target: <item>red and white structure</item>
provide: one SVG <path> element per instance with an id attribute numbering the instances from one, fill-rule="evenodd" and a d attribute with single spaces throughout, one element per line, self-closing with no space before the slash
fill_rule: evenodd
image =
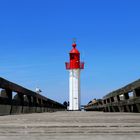
<path id="1" fill-rule="evenodd" d="M 80 73 L 81 69 L 84 69 L 84 62 L 80 62 L 80 53 L 76 48 L 76 44 L 75 41 L 72 45 L 73 49 L 71 50 L 69 54 L 70 60 L 70 62 L 66 62 L 66 69 L 69 70 L 69 108 L 67 109 L 75 111 L 77 110 L 80 110 L 80 105 L 81 107 L 80 100 Z"/>

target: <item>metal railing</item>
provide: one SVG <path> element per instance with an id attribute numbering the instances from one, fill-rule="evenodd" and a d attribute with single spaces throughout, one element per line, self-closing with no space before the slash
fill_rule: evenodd
<path id="1" fill-rule="evenodd" d="M 78 62 L 75 64 L 76 66 L 79 65 L 78 68 L 80 69 L 84 69 L 84 62 L 79 62 L 81 63 Z M 65 64 L 67 70 L 70 70 L 71 68 L 70 64 L 71 63 L 67 62 Z M 77 63 L 78 63 L 78 64 L 77 65 Z"/>

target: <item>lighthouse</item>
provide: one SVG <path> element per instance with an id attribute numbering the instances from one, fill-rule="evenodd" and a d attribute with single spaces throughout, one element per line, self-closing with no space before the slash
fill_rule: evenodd
<path id="1" fill-rule="evenodd" d="M 76 111 L 80 110 L 81 103 L 80 102 L 80 75 L 81 69 L 84 69 L 84 62 L 80 62 L 80 52 L 77 50 L 76 45 L 77 47 L 75 40 L 72 45 L 73 48 L 72 49 L 69 54 L 69 60 L 70 58 L 69 62 L 66 62 L 66 69 L 69 70 L 69 106 L 68 110 L 74 111 L 78 110 Z"/>

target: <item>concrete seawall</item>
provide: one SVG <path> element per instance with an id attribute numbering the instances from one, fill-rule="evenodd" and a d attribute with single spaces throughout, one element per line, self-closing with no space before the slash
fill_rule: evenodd
<path id="1" fill-rule="evenodd" d="M 140 113 L 140 79 L 138 80 L 133 82 L 123 87 L 108 94 L 103 97 L 103 99 L 100 99 L 93 102 L 93 101 L 87 105 L 85 106 L 85 110 L 90 111 L 97 111 L 114 112 L 135 112 Z"/>
<path id="2" fill-rule="evenodd" d="M 23 114 L 30 113 L 38 113 L 49 112 L 60 111 L 64 110 L 63 111 L 66 109 L 51 108 L 45 107 L 33 107 L 27 106 L 13 105 L 4 104 L 0 104 L 0 116 L 7 115 Z"/>
<path id="3" fill-rule="evenodd" d="M 0 78 L 0 115 L 6 115 L 28 113 L 39 113 L 57 111 L 62 110 L 66 110 L 66 107 L 63 105 L 42 95 L 25 88 L 21 86 L 6 80 L 2 78 Z"/>

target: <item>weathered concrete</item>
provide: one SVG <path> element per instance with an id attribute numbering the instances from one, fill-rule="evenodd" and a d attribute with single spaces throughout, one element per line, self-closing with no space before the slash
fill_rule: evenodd
<path id="1" fill-rule="evenodd" d="M 135 140 L 139 140 L 140 134 L 140 114 L 136 113 L 114 113 L 92 112 L 55 112 L 53 113 L 41 113 L 28 114 L 20 115 L 4 116 L 0 116 L 0 140 L 9 140 L 7 139 L 14 140 L 28 140 L 26 139 L 35 140 L 42 140 L 53 139 L 62 140 L 71 139 L 75 140 L 76 139 L 83 140 L 87 139 L 88 140 L 123 140 L 125 139 L 130 140 L 134 139 Z"/>
<path id="2" fill-rule="evenodd" d="M 103 97 L 102 102 L 99 101 L 101 100 L 96 100 L 96 102 L 93 102 L 93 101 L 86 105 L 84 109 L 87 111 L 97 111 L 114 112 L 139 112 L 140 114 L 140 79 L 138 80 L 133 82 L 125 86 L 124 87 L 112 92 L 108 94 Z"/>
<path id="3" fill-rule="evenodd" d="M 30 113 L 30 107 L 28 106 L 23 106 L 22 113 Z"/>
<path id="4" fill-rule="evenodd" d="M 51 111 L 55 111 L 64 110 L 62 111 L 66 110 L 66 107 L 62 104 L 50 99 L 35 92 L 25 88 L 0 77 L 0 115 L 20 114 L 23 113 L 36 113 L 34 112 L 41 113 L 47 111 L 47 108 L 51 109 Z M 15 93 L 15 95 L 12 94 Z"/>
<path id="5" fill-rule="evenodd" d="M 4 105 L 0 104 L 0 115 L 9 115 L 10 114 L 11 106 L 9 105 Z"/>
<path id="6" fill-rule="evenodd" d="M 22 112 L 22 106 L 14 106 L 16 105 L 12 106 L 11 112 L 12 116 L 14 114 L 21 114 Z"/>

